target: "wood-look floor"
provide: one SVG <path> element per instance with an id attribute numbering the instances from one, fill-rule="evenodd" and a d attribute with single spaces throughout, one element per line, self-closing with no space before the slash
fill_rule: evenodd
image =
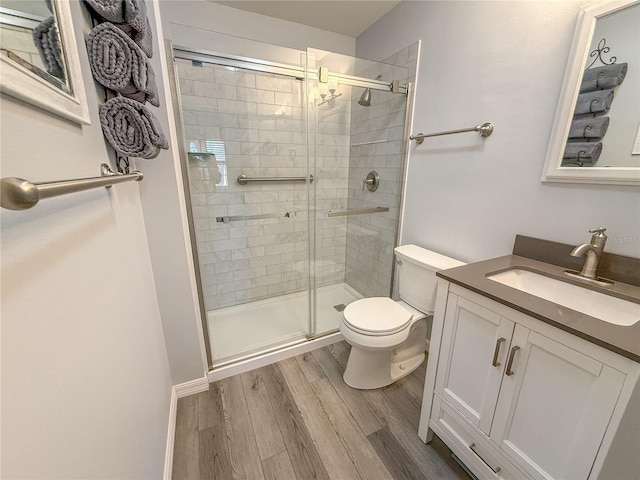
<path id="1" fill-rule="evenodd" d="M 343 382 L 342 375 L 351 348 L 344 341 L 318 350 L 211 384 L 209 391 L 179 399 L 178 404 L 173 469 L 173 479 L 265 480 L 350 479 L 376 480 L 469 479 L 468 475 L 454 462 L 448 449 L 437 437 L 428 445 L 423 444 L 417 434 L 425 370 L 425 365 L 403 379 L 385 388 L 365 391 L 352 389 Z"/>

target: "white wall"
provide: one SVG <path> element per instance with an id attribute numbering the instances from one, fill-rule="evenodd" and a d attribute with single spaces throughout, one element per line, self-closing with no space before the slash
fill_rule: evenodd
<path id="1" fill-rule="evenodd" d="M 170 400 L 171 380 L 137 183 L 132 183 L 46 200 L 31 210 L 19 212 L 2 210 L 2 320 L 1 324 L 2 410 L 2 478 L 162 478 Z M 98 120 L 97 102 L 82 36 L 77 35 L 84 80 L 87 89 L 92 125 L 81 127 L 6 96 L 2 96 L 1 115 L 2 176 L 16 176 L 38 181 L 97 176 L 100 163 L 110 161 Z M 70 2 L 77 33 L 85 26 L 79 2 Z"/>
<path id="2" fill-rule="evenodd" d="M 637 187 L 555 184 L 543 184 L 540 180 L 548 141 L 579 9 L 586 2 L 497 2 L 483 1 L 427 2 L 401 3 L 357 39 L 356 56 L 380 59 L 419 39 L 423 40 L 418 74 L 413 132 L 429 132 L 466 127 L 489 121 L 495 124 L 494 135 L 484 140 L 472 133 L 427 139 L 421 146 L 412 143 L 408 177 L 402 243 L 416 243 L 467 261 L 477 261 L 510 253 L 515 235 L 520 234 L 572 244 L 587 242 L 590 238 L 587 229 L 599 226 L 608 227 L 609 240 L 606 251 L 640 257 L 640 191 Z"/>
<path id="3" fill-rule="evenodd" d="M 161 0 L 162 19 L 166 38 L 172 38 L 176 45 L 190 46 L 188 40 L 190 35 L 196 37 L 201 33 L 198 29 L 220 33 L 237 37 L 300 50 L 312 47 L 353 56 L 355 49 L 355 38 L 295 23 L 245 11 L 207 1 L 177 0 Z M 200 45 L 199 48 L 217 51 L 214 47 Z M 223 53 L 236 53 L 224 48 Z M 189 31 L 179 28 L 187 25 Z"/>
<path id="4" fill-rule="evenodd" d="M 138 159 L 137 164 L 145 175 L 145 180 L 140 186 L 140 193 L 148 242 L 172 377 L 173 385 L 204 377 L 207 369 L 198 303 L 190 242 L 187 231 L 186 208 L 179 164 L 176 160 L 179 142 L 175 136 L 175 124 L 169 89 L 165 50 L 162 38 L 162 28 L 158 14 L 157 2 L 147 2 L 148 15 L 154 32 L 154 55 L 152 59 L 162 106 L 153 110 L 170 143 L 169 150 L 162 150 L 157 158 L 149 160 Z"/>

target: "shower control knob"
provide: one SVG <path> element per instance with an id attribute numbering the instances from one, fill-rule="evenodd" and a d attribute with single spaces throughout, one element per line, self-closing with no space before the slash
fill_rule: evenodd
<path id="1" fill-rule="evenodd" d="M 362 191 L 366 188 L 369 192 L 375 192 L 378 188 L 380 183 L 380 179 L 378 174 L 374 171 L 370 171 L 363 181 Z"/>

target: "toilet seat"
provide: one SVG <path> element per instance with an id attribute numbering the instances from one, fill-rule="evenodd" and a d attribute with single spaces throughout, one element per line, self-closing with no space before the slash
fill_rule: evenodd
<path id="1" fill-rule="evenodd" d="M 363 335 L 372 336 L 385 336 L 394 334 L 403 330 L 411 324 L 413 317 L 412 313 L 388 297 L 371 297 L 355 301 L 348 305 L 343 313 L 343 318 L 345 325 L 350 329 Z"/>

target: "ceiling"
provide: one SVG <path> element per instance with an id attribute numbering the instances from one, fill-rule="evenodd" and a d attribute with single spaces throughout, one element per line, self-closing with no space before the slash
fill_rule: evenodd
<path id="1" fill-rule="evenodd" d="M 273 1 L 269 0 L 255 1 L 236 0 L 238 1 L 216 1 L 216 3 L 250 12 L 277 18 L 353 37 L 357 37 L 401 1 L 376 1 L 363 0 L 355 1 L 346 0 L 342 1 L 293 0 L 285 1 Z"/>

